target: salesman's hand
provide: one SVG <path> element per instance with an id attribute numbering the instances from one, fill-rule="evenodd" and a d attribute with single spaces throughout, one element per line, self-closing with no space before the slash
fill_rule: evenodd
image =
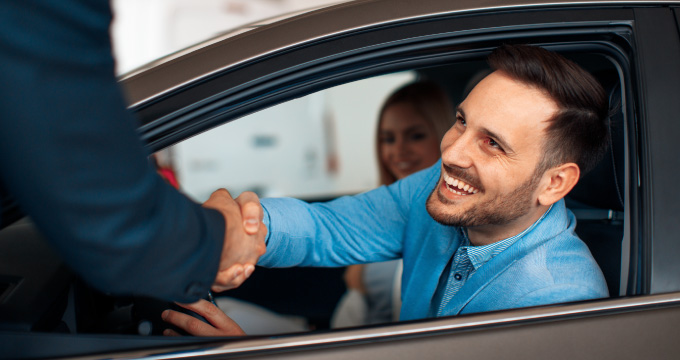
<path id="1" fill-rule="evenodd" d="M 226 189 L 218 189 L 202 206 L 215 209 L 221 212 L 225 219 L 226 226 L 224 244 L 217 276 L 212 287 L 212 291 L 219 292 L 240 286 L 252 273 L 259 257 L 265 253 L 266 249 L 264 241 L 267 229 L 262 222 L 263 212 L 258 198 L 254 193 L 246 192 L 234 200 Z"/>
<path id="2" fill-rule="evenodd" d="M 185 331 L 189 334 L 196 336 L 241 336 L 246 334 L 239 325 L 230 318 L 220 309 L 213 304 L 203 299 L 195 303 L 191 304 L 177 304 L 204 317 L 210 323 L 206 323 L 196 318 L 183 313 L 172 310 L 165 310 L 161 315 L 163 320 Z M 169 336 L 177 336 L 181 335 L 175 331 L 167 328 L 162 334 Z"/>

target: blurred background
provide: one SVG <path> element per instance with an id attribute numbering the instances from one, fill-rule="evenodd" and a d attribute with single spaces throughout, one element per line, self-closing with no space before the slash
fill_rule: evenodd
<path id="1" fill-rule="evenodd" d="M 339 0 L 111 0 L 115 16 L 112 33 L 117 60 L 117 73 L 122 74 L 146 63 L 204 40 L 247 24 L 290 13 L 343 2 Z"/>
<path id="2" fill-rule="evenodd" d="M 309 200 L 321 200 L 368 190 L 379 185 L 375 144 L 378 112 L 382 102 L 391 91 L 416 78 L 413 72 L 405 72 L 366 79 L 328 89 L 263 110 L 204 133 L 157 154 L 156 160 L 166 173 L 176 177 L 179 189 L 201 203 L 217 188 L 226 187 L 235 196 L 244 190 L 253 191 L 262 197 L 291 196 Z M 340 2 L 336 0 L 113 0 L 115 19 L 112 31 L 118 74 L 123 74 L 153 60 L 245 25 L 289 13 Z"/>

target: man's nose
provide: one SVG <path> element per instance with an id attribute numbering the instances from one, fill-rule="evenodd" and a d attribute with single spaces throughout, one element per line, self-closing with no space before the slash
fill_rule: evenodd
<path id="1" fill-rule="evenodd" d="M 442 160 L 445 165 L 452 165 L 461 168 L 470 168 L 473 164 L 471 153 L 472 155 L 473 144 L 472 140 L 466 133 L 454 139 L 448 139 L 445 137 L 442 144 L 443 145 L 442 152 Z"/>

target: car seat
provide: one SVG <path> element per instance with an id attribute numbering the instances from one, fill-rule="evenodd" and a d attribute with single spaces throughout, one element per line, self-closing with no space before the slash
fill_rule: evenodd
<path id="1" fill-rule="evenodd" d="M 624 228 L 624 203 L 625 173 L 623 113 L 621 107 L 621 88 L 617 77 L 612 86 L 607 86 L 607 82 L 601 80 L 606 89 L 609 88 L 610 116 L 610 127 L 611 139 L 610 144 L 604 157 L 592 171 L 584 175 L 565 199 L 567 205 L 574 213 L 577 219 L 576 233 L 587 245 L 604 274 L 609 290 L 610 296 L 615 297 L 620 296 L 622 247 Z"/>

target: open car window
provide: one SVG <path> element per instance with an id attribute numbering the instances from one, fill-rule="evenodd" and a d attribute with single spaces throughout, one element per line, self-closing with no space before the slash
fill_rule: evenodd
<path id="1" fill-rule="evenodd" d="M 261 197 L 294 197 L 311 202 L 324 201 L 369 190 L 377 186 L 376 131 L 378 111 L 382 103 L 390 93 L 406 83 L 416 80 L 436 81 L 446 92 L 452 105 L 460 103 L 475 84 L 489 72 L 485 59 L 481 56 L 475 60 L 466 60 L 396 72 L 354 81 L 328 88 L 264 109 L 198 135 L 162 151 L 176 173 L 181 190 L 198 201 L 204 201 L 216 188 L 226 188 L 235 196 L 244 191 L 253 191 Z M 566 55 L 593 74 L 603 85 L 610 99 L 612 144 L 601 164 L 590 174 L 586 176 L 567 198 L 567 206 L 575 213 L 578 223 L 576 232 L 588 246 L 603 270 L 612 298 L 626 293 L 630 239 L 626 235 L 626 171 L 625 82 L 619 66 L 611 57 L 596 51 L 567 51 Z M 234 318 L 249 322 L 265 316 L 273 325 L 279 315 L 296 323 L 304 323 L 303 327 L 270 326 L 254 330 L 254 334 L 267 334 L 305 329 L 324 329 L 332 327 L 332 319 L 346 290 L 343 279 L 344 268 L 329 269 L 323 268 L 271 269 L 260 268 L 241 288 L 220 295 L 233 300 L 223 300 L 225 310 L 231 309 Z M 241 306 L 250 310 L 250 315 L 237 314 Z"/>

